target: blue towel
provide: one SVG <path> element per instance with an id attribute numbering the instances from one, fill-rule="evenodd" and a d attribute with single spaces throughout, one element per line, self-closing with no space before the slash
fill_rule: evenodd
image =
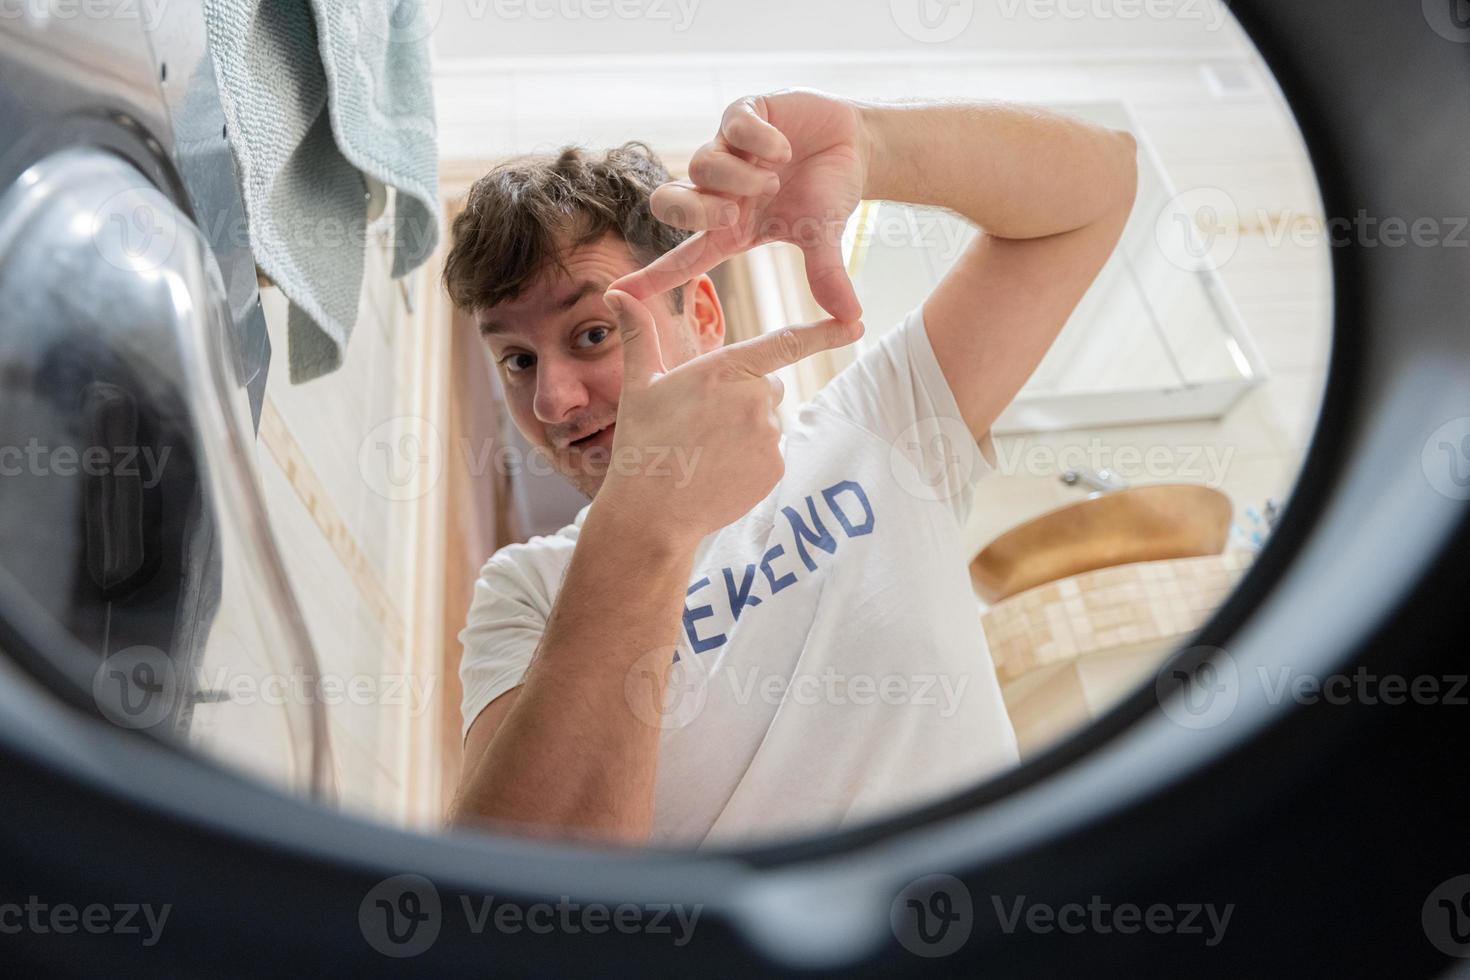
<path id="1" fill-rule="evenodd" d="M 392 277 L 402 277 L 431 256 L 439 237 L 436 134 L 429 69 L 427 14 L 420 0 L 204 0 L 208 31 L 230 143 L 240 170 L 252 251 L 257 265 L 289 298 L 288 343 L 291 381 L 301 383 L 339 368 L 357 313 L 367 244 L 367 174 L 394 190 Z"/>

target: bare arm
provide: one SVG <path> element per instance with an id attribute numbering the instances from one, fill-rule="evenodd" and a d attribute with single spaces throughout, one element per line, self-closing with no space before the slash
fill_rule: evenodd
<path id="1" fill-rule="evenodd" d="M 680 626 L 684 596 L 697 540 L 653 537 L 645 520 L 640 527 L 624 526 L 615 512 L 603 512 L 595 502 L 583 525 L 566 577 L 523 685 L 498 699 L 471 725 L 461 782 L 450 819 L 528 825 L 635 841 L 646 837 L 651 820 L 659 729 L 629 703 L 626 680 L 633 671 L 648 672 L 648 686 L 634 689 L 641 698 L 663 690 Z"/>
<path id="2" fill-rule="evenodd" d="M 1025 384 L 1116 246 L 1132 207 L 1136 186 L 1136 144 L 1130 133 L 1090 124 L 1034 107 L 996 103 L 940 103 L 889 106 L 861 105 L 868 162 L 863 197 L 945 207 L 970 219 L 982 230 L 924 304 L 925 324 L 935 353 L 970 430 L 979 440 Z"/>
<path id="3" fill-rule="evenodd" d="M 1136 176 L 1136 144 L 1130 133 L 1092 124 L 1035 106 L 997 102 L 943 101 L 930 103 L 858 104 L 865 125 L 867 166 L 864 197 L 944 207 L 965 216 L 994 237 L 1012 239 L 1040 238 L 1076 230 L 1105 217 L 1130 198 Z"/>

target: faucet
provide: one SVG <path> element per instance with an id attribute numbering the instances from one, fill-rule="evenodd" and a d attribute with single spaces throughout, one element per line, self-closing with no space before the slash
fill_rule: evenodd
<path id="1" fill-rule="evenodd" d="M 1092 490 L 1090 497 L 1117 490 L 1127 489 L 1129 483 L 1105 468 L 1095 471 L 1084 469 L 1068 469 L 1061 474 L 1059 480 L 1069 486 L 1084 485 Z"/>

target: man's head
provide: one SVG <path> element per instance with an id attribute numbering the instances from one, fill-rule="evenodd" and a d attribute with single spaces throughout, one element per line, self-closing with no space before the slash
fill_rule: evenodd
<path id="1" fill-rule="evenodd" d="M 652 191 L 670 176 L 646 145 L 632 141 L 595 159 L 570 146 L 555 156 L 526 157 L 501 165 L 476 182 L 453 226 L 453 242 L 443 278 L 453 303 L 473 316 L 496 361 L 514 422 L 527 440 L 547 455 L 557 469 L 590 498 L 600 488 L 606 469 L 622 380 L 622 357 L 616 324 L 602 296 L 609 283 L 646 265 L 684 240 L 690 233 L 656 221 L 647 206 Z M 671 368 L 723 344 L 725 324 L 718 297 L 708 276 L 702 276 L 647 302 L 655 321 L 665 368 Z"/>

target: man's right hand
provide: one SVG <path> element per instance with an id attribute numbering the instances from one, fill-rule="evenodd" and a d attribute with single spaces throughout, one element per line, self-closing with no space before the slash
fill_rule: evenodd
<path id="1" fill-rule="evenodd" d="M 652 314 L 642 302 L 619 290 L 610 290 L 605 296 L 619 327 L 623 360 L 622 386 L 608 471 L 595 503 L 642 525 L 663 530 L 677 543 L 688 545 L 740 518 L 768 494 L 785 472 L 779 449 L 780 425 L 776 410 L 785 392 L 774 371 L 818 352 L 851 344 L 864 333 L 861 321 L 826 320 L 791 327 L 709 352 L 666 371 Z M 678 468 L 669 459 L 688 461 Z"/>

